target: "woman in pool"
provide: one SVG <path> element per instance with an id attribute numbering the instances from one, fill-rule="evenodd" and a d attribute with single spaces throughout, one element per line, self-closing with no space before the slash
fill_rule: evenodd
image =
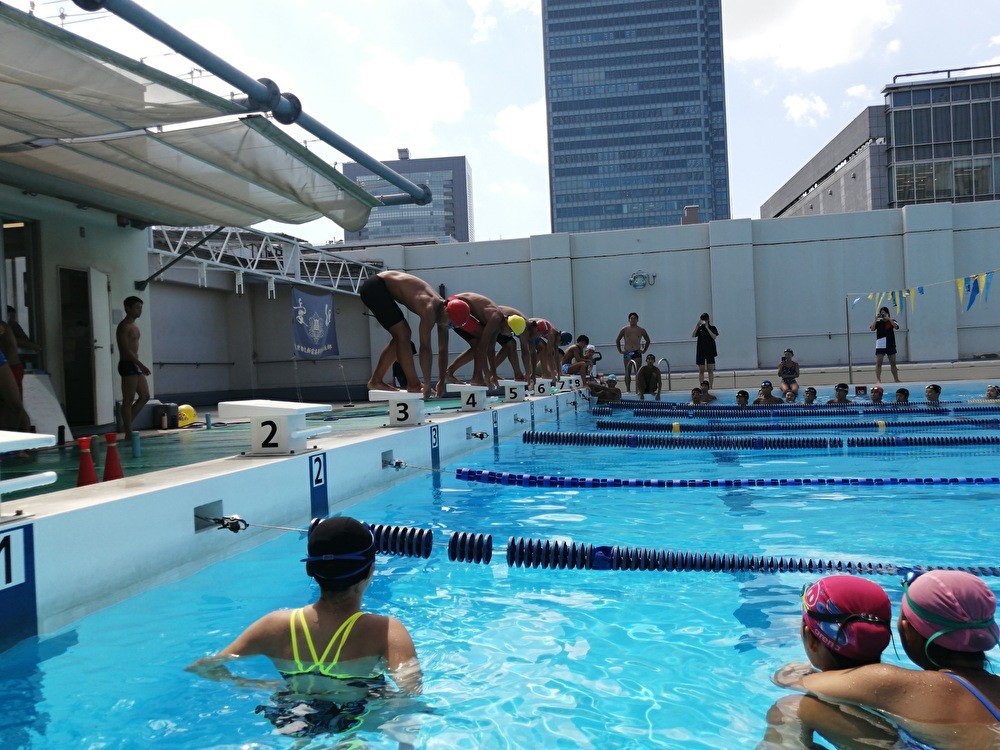
<path id="1" fill-rule="evenodd" d="M 275 705 L 258 707 L 282 733 L 299 736 L 325 731 L 342 731 L 355 727 L 366 710 L 364 699 L 384 688 L 386 670 L 400 689 L 410 693 L 420 693 L 422 675 L 411 637 L 403 624 L 395 618 L 362 612 L 361 600 L 373 576 L 376 545 L 371 529 L 351 517 L 336 517 L 314 521 L 309 531 L 306 573 L 317 581 L 321 592 L 318 601 L 299 609 L 273 611 L 253 623 L 220 653 L 196 661 L 187 669 L 214 680 L 231 680 L 241 685 L 258 686 L 274 683 L 233 676 L 225 662 L 240 657 L 266 655 L 284 679 L 284 689 L 275 696 Z"/>
<path id="2" fill-rule="evenodd" d="M 994 748 L 1000 745 L 1000 677 L 987 672 L 986 652 L 997 644 L 1000 633 L 995 620 L 996 598 L 983 581 L 965 572 L 937 570 L 922 574 L 904 584 L 904 593 L 897 628 L 904 650 L 921 672 L 879 663 L 836 672 L 808 674 L 797 684 L 808 692 L 827 700 L 863 706 L 886 716 L 897 726 L 904 747 L 949 749 Z"/>
<path id="3" fill-rule="evenodd" d="M 855 576 L 828 576 L 803 589 L 802 602 L 801 637 L 810 665 L 789 665 L 782 673 L 802 673 L 804 668 L 826 671 L 848 669 L 868 664 L 877 664 L 891 637 L 891 605 L 885 591 L 872 581 Z M 813 734 L 818 733 L 838 747 L 892 747 L 897 737 L 896 732 L 884 721 L 859 709 L 837 706 L 807 695 L 785 697 L 776 702 L 768 713 L 768 728 L 763 741 L 757 748 L 793 747 L 814 747 Z"/>

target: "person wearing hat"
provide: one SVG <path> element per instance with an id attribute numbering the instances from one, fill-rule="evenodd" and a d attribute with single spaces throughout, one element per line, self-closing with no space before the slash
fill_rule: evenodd
<path id="1" fill-rule="evenodd" d="M 718 396 L 710 392 L 711 385 L 707 379 L 701 381 L 700 386 L 702 399 L 702 403 L 707 404 L 717 400 Z"/>
<path id="2" fill-rule="evenodd" d="M 870 391 L 870 399 L 871 403 L 876 404 L 882 404 L 883 402 L 884 390 L 882 386 L 878 385 L 874 385 Z"/>
<path id="3" fill-rule="evenodd" d="M 505 315 L 497 304 L 483 295 L 470 292 L 464 292 L 448 297 L 448 311 L 453 331 L 469 344 L 469 351 L 464 353 L 447 367 L 445 376 L 450 383 L 462 382 L 456 376 L 456 371 L 470 361 L 474 362 L 471 384 L 495 387 L 498 379 L 493 365 L 495 346 L 498 335 L 519 336 L 526 329 L 526 320 L 519 314 Z"/>
<path id="4" fill-rule="evenodd" d="M 799 365 L 793 358 L 794 353 L 791 348 L 786 348 L 780 360 L 777 370 L 777 375 L 780 380 L 780 390 L 784 393 L 788 391 L 792 391 L 797 394 L 799 389 L 797 378 L 800 374 L 800 369 Z"/>
<path id="5" fill-rule="evenodd" d="M 849 404 L 852 402 L 847 397 L 849 390 L 847 383 L 838 383 L 835 387 L 835 391 L 834 398 L 827 401 L 827 404 L 836 404 L 840 405 Z"/>
<path id="6" fill-rule="evenodd" d="M 925 389 L 925 395 L 928 405 L 932 405 L 936 406 L 940 404 L 940 395 L 942 390 L 940 385 L 936 384 L 929 384 Z"/>
<path id="7" fill-rule="evenodd" d="M 397 618 L 362 611 L 361 602 L 374 574 L 376 546 L 370 527 L 348 516 L 313 520 L 308 537 L 305 572 L 319 584 L 319 600 L 299 609 L 273 611 L 254 622 L 219 653 L 195 661 L 188 670 L 213 680 L 230 680 L 245 686 L 273 686 L 273 682 L 236 677 L 226 665 L 237 658 L 260 655 L 268 657 L 284 681 L 285 693 L 277 694 L 321 698 L 298 712 L 308 714 L 303 721 L 323 721 L 327 730 L 344 731 L 364 712 L 363 704 L 370 691 L 384 684 L 386 670 L 400 689 L 412 693 L 420 693 L 422 676 L 411 635 Z M 280 729 L 288 723 L 280 717 L 270 717 Z M 340 725 L 345 714 L 349 720 L 347 728 Z M 344 709 L 338 714 L 330 705 Z"/>
<path id="8" fill-rule="evenodd" d="M 617 384 L 617 378 L 615 374 L 609 374 L 606 378 L 606 384 L 602 384 L 595 380 L 589 383 L 589 388 L 590 394 L 597 397 L 597 403 L 601 404 L 620 401 L 622 397 L 622 393 Z"/>
<path id="9" fill-rule="evenodd" d="M 857 576 L 835 575 L 826 577 L 804 587 L 802 592 L 800 634 L 809 664 L 790 664 L 779 671 L 776 681 L 788 682 L 817 670 L 824 672 L 849 669 L 869 664 L 878 664 L 891 639 L 891 604 L 884 589 L 872 581 Z M 787 696 L 774 703 L 767 716 L 768 725 L 763 747 L 816 747 L 812 742 L 813 731 L 819 733 L 837 747 L 889 747 L 896 738 L 896 733 L 888 723 L 873 716 L 865 717 L 810 696 Z M 786 737 L 797 741 L 785 745 L 781 740 Z"/>
<path id="10" fill-rule="evenodd" d="M 752 402 L 755 405 L 777 404 L 782 403 L 783 400 L 773 395 L 773 386 L 771 380 L 764 380 L 761 385 L 758 397 Z"/>
<path id="11" fill-rule="evenodd" d="M 740 389 L 742 390 L 738 390 L 735 396 L 737 406 L 744 406 L 748 405 L 749 401 L 749 395 L 748 391 Z"/>
<path id="12" fill-rule="evenodd" d="M 810 386 L 805 389 L 803 397 L 803 405 L 813 405 L 817 397 L 817 392 L 816 387 Z"/>
<path id="13" fill-rule="evenodd" d="M 984 581 L 964 571 L 934 570 L 907 578 L 896 628 L 906 654 L 921 670 L 914 670 L 886 664 L 871 664 L 848 670 L 809 674 L 796 681 L 774 677 L 781 685 L 799 687 L 822 699 L 859 705 L 884 715 L 895 723 L 904 747 L 965 748 L 995 748 L 1000 734 L 1000 677 L 989 672 L 986 652 L 997 646 L 1000 630 L 995 621 L 996 597 Z"/>
<path id="14" fill-rule="evenodd" d="M 370 390 L 397 390 L 395 386 L 386 383 L 385 378 L 394 362 L 399 363 L 407 383 L 406 389 L 411 392 L 422 392 L 426 399 L 431 392 L 433 355 L 431 345 L 431 331 L 437 326 L 439 373 L 437 388 L 438 395 L 444 395 L 445 373 L 448 360 L 448 335 L 449 319 L 445 300 L 424 280 L 406 273 L 389 270 L 370 277 L 359 289 L 360 299 L 379 323 L 392 337 L 381 353 L 367 385 Z M 422 383 L 416 372 L 411 337 L 412 331 L 400 308 L 400 303 L 419 318 L 419 360 L 424 379 Z"/>

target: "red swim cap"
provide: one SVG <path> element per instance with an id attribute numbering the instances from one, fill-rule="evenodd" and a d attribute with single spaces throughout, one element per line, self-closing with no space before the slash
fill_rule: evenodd
<path id="1" fill-rule="evenodd" d="M 471 334 L 478 332 L 480 328 L 480 323 L 476 318 L 472 316 L 469 305 L 463 300 L 453 297 L 447 300 L 446 309 L 454 328 L 464 331 Z"/>
<path id="2" fill-rule="evenodd" d="M 539 319 L 535 321 L 536 329 L 538 333 L 544 335 L 548 334 L 551 330 L 552 326 L 550 322 L 544 319 Z"/>
<path id="3" fill-rule="evenodd" d="M 829 576 L 816 582 L 804 592 L 802 602 L 804 622 L 815 637 L 832 651 L 854 660 L 876 662 L 890 641 L 891 635 L 891 607 L 889 599 L 882 587 L 872 581 L 852 576 Z"/>

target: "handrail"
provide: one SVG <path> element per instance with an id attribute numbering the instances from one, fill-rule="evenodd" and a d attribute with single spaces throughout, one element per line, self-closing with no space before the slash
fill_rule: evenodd
<path id="1" fill-rule="evenodd" d="M 662 357 L 656 362 L 658 367 L 660 363 L 665 362 L 667 366 L 667 389 L 668 391 L 672 390 L 671 371 L 671 366 L 669 361 L 666 357 Z"/>

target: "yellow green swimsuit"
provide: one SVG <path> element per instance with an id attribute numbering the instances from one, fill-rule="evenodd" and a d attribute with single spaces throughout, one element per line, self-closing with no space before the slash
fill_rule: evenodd
<path id="1" fill-rule="evenodd" d="M 273 705 L 257 707 L 257 712 L 264 714 L 281 734 L 300 737 L 326 733 L 336 733 L 356 728 L 367 711 L 366 701 L 367 691 L 384 685 L 384 660 L 380 660 L 365 674 L 337 672 L 342 651 L 356 622 L 364 613 L 358 612 L 345 620 L 333 635 L 322 654 L 318 654 L 307 626 L 303 610 L 298 609 L 291 612 L 289 621 L 294 670 L 278 669 L 291 689 L 272 695 Z M 312 662 L 306 664 L 300 656 L 296 629 L 300 627 Z M 341 690 L 347 690 L 352 696 L 344 700 L 335 696 Z M 326 663 L 332 651 L 334 657 Z"/>

